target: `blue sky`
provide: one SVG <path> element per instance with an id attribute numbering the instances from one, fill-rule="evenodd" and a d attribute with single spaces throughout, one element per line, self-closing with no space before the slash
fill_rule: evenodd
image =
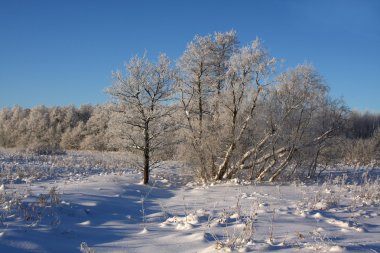
<path id="1" fill-rule="evenodd" d="M 103 90 L 112 84 L 111 72 L 122 68 L 131 56 L 148 52 L 149 57 L 154 58 L 161 52 L 167 53 L 172 59 L 176 59 L 181 55 L 189 41 L 197 34 L 204 35 L 218 31 L 236 30 L 243 45 L 247 44 L 259 36 L 274 57 L 286 59 L 280 71 L 306 62 L 312 63 L 324 77 L 331 90 L 331 94 L 333 98 L 343 97 L 350 108 L 380 112 L 380 1 L 376 0 L 211 0 L 150 0 L 61 0 L 0 0 L 0 107 L 10 107 L 17 104 L 26 107 L 31 107 L 44 104 L 48 106 L 63 105 L 100 104 L 110 100 Z"/>

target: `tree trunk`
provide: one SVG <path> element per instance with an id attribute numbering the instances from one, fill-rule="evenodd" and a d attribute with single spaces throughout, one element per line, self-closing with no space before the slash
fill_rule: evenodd
<path id="1" fill-rule="evenodd" d="M 227 151 L 224 159 L 222 163 L 219 167 L 219 169 L 217 175 L 215 176 L 215 180 L 222 180 L 227 171 L 228 166 L 230 161 L 230 159 L 235 148 L 235 141 L 233 141 L 229 147 Z"/>
<path id="2" fill-rule="evenodd" d="M 150 159 L 150 149 L 149 130 L 149 122 L 147 122 L 145 123 L 144 136 L 144 169 L 143 167 L 144 173 L 143 184 L 148 184 L 149 180 Z"/>
<path id="3" fill-rule="evenodd" d="M 294 146 L 286 158 L 277 169 L 274 174 L 270 177 L 268 181 L 271 182 L 275 181 L 279 176 L 280 174 L 286 167 L 292 158 L 294 151 Z"/>
<path id="4" fill-rule="evenodd" d="M 319 146 L 315 156 L 314 157 L 309 169 L 308 176 L 308 178 L 313 178 L 315 176 L 318 163 L 318 160 L 320 152 L 320 148 Z"/>

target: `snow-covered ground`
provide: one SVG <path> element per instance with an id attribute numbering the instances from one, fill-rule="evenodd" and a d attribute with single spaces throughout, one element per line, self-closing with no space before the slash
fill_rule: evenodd
<path id="1" fill-rule="evenodd" d="M 0 171 L 1 175 L 0 190 L 0 252 L 153 252 L 158 253 L 163 252 L 270 252 L 380 252 L 380 185 L 378 181 L 369 178 L 375 171 L 369 174 L 358 171 L 352 175 L 360 175 L 360 181 L 352 180 L 352 176 L 337 176 L 319 183 L 260 184 L 232 181 L 204 186 L 189 182 L 189 169 L 169 162 L 152 173 L 152 183 L 147 186 L 140 184 L 141 176 L 137 171 L 121 167 L 112 171 L 103 163 L 92 169 L 93 164 L 66 168 L 55 159 L 55 165 L 48 161 L 39 163 L 39 159 L 26 161 L 23 157 L 11 158 L 0 153 Z M 19 175 L 25 167 L 29 168 L 28 176 Z M 30 162 L 39 176 L 34 178 Z"/>

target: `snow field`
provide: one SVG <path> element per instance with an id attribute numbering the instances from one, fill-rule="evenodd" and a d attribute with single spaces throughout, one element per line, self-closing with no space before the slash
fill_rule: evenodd
<path id="1" fill-rule="evenodd" d="M 320 184 L 312 183 L 268 184 L 233 181 L 225 182 L 217 182 L 211 185 L 199 185 L 190 181 L 184 174 L 183 167 L 170 162 L 153 172 L 151 184 L 147 186 L 139 184 L 142 175 L 133 170 L 107 171 L 106 169 L 96 170 L 85 169 L 82 174 L 79 166 L 75 169 L 75 177 L 69 173 L 55 177 L 32 178 L 27 182 L 12 182 L 7 179 L 0 184 L 0 252 L 156 252 L 277 252 L 380 252 L 380 212 L 379 181 L 366 179 L 360 184 L 350 182 L 344 177 L 338 177 Z M 69 172 L 69 167 L 61 170 Z"/>

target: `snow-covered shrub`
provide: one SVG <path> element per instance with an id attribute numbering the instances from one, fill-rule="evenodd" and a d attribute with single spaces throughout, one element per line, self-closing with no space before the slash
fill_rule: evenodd
<path id="1" fill-rule="evenodd" d="M 83 253 L 95 253 L 95 250 L 89 247 L 86 242 L 82 242 L 80 245 L 80 251 Z"/>
<path id="2" fill-rule="evenodd" d="M 363 176 L 363 180 L 361 183 L 352 185 L 349 186 L 349 190 L 350 194 L 352 197 L 352 203 L 350 203 L 354 206 L 365 206 L 380 205 L 380 179 L 378 178 L 374 179 L 370 179 L 369 174 L 367 171 Z"/>
<path id="3" fill-rule="evenodd" d="M 220 250 L 229 250 L 242 249 L 252 244 L 255 238 L 256 228 L 258 203 L 254 202 L 248 204 L 243 206 L 242 199 L 242 194 L 237 195 L 236 205 L 228 210 L 224 209 L 217 215 L 208 217 L 208 226 L 210 231 L 209 233 L 215 241 L 215 249 Z M 212 229 L 215 227 L 223 227 L 223 234 L 218 234 Z"/>
<path id="4" fill-rule="evenodd" d="M 60 223 L 60 219 L 57 210 L 59 208 L 61 201 L 60 193 L 58 192 L 57 188 L 53 186 L 48 193 L 44 194 L 40 194 L 37 196 L 31 196 L 26 192 L 14 192 L 7 190 L 0 192 L 0 213 L 1 217 L 13 217 L 13 219 L 21 218 L 27 226 L 36 226 L 42 223 L 55 226 Z"/>

